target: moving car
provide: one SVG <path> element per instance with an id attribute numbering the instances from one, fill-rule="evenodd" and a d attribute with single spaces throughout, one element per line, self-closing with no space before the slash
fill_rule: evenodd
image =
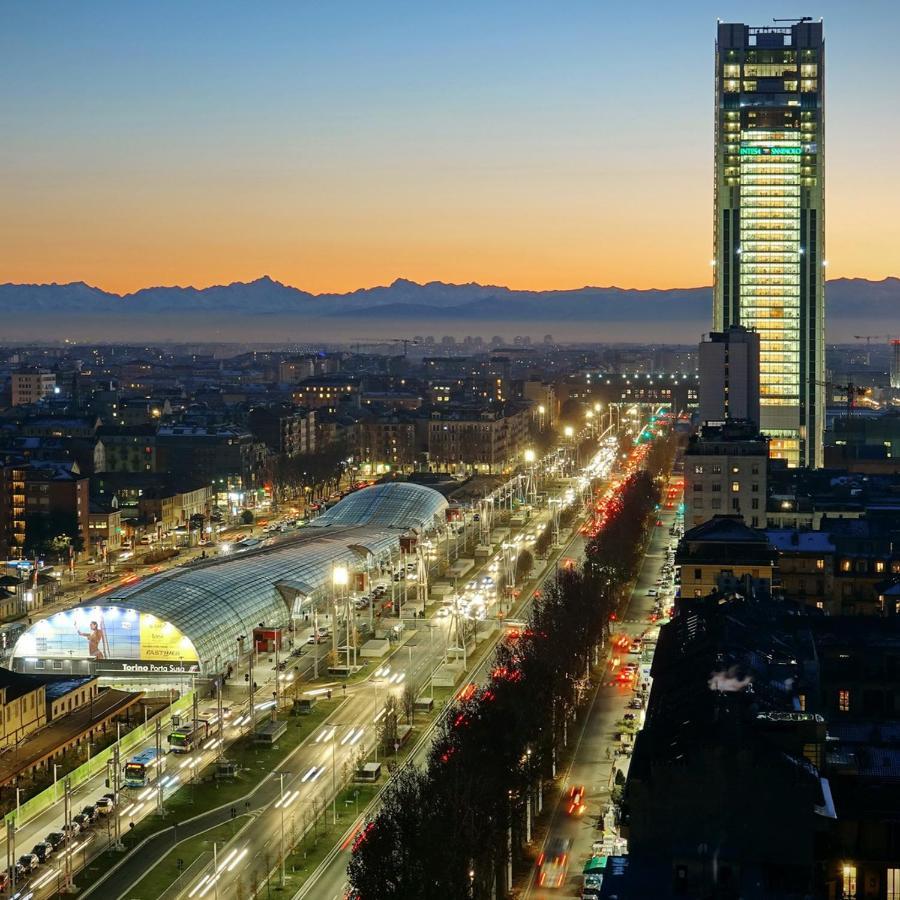
<path id="1" fill-rule="evenodd" d="M 548 842 L 546 849 L 539 857 L 537 863 L 537 884 L 541 887 L 551 889 L 558 889 L 564 885 L 569 866 L 569 850 L 571 846 L 571 839 L 555 837 Z"/>
<path id="2" fill-rule="evenodd" d="M 568 799 L 568 807 L 567 811 L 570 816 L 579 816 L 583 814 L 585 808 L 584 797 L 584 785 L 578 785 L 572 787 L 569 792 Z"/>

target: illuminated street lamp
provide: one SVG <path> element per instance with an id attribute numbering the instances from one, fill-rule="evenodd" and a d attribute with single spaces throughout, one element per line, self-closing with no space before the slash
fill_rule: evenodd
<path id="1" fill-rule="evenodd" d="M 337 604 L 338 596 L 342 594 L 342 589 L 349 583 L 349 572 L 346 566 L 335 566 L 332 572 L 332 649 L 334 656 L 335 664 L 337 664 Z M 348 669 L 349 667 L 349 636 L 348 638 Z M 348 636 L 349 634 L 349 617 L 347 624 Z"/>
<path id="2" fill-rule="evenodd" d="M 527 471 L 525 489 L 525 498 L 527 502 L 533 505 L 536 501 L 535 463 L 536 459 L 536 454 L 534 450 L 530 448 L 524 451 L 524 460 L 527 465 Z"/>

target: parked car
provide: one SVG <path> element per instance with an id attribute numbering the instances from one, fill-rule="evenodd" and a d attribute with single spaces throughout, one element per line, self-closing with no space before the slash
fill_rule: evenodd
<path id="1" fill-rule="evenodd" d="M 19 857 L 17 863 L 26 872 L 32 872 L 36 870 L 40 864 L 40 860 L 36 854 L 32 853 L 26 853 Z"/>
<path id="2" fill-rule="evenodd" d="M 73 821 L 60 827 L 60 831 L 70 840 L 80 833 L 82 829 L 79 823 L 73 819 Z"/>
<path id="3" fill-rule="evenodd" d="M 91 822 L 90 818 L 83 813 L 79 813 L 74 816 L 72 821 L 78 825 L 81 830 L 86 830 L 90 826 Z"/>
<path id="4" fill-rule="evenodd" d="M 50 844 L 54 850 L 64 843 L 65 837 L 62 831 L 55 831 L 47 834 L 43 842 Z"/>
<path id="5" fill-rule="evenodd" d="M 31 853 L 38 857 L 39 861 L 43 864 L 49 859 L 53 852 L 53 846 L 48 842 L 40 842 L 33 847 Z"/>
<path id="6" fill-rule="evenodd" d="M 109 815 L 112 811 L 114 807 L 114 802 L 109 796 L 104 796 L 99 799 L 96 804 L 99 815 Z"/>
<path id="7" fill-rule="evenodd" d="M 98 809 L 96 805 L 91 804 L 82 808 L 81 814 L 85 815 L 92 824 L 96 819 L 99 814 Z"/>

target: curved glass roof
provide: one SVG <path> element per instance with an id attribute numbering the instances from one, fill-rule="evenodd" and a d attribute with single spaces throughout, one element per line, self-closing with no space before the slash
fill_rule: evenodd
<path id="1" fill-rule="evenodd" d="M 244 635 L 249 643 L 253 628 L 263 623 L 267 626 L 286 625 L 300 597 L 300 603 L 316 592 L 330 589 L 334 567 L 345 566 L 352 571 L 365 569 L 370 561 L 398 552 L 400 535 L 411 530 L 425 531 L 442 520 L 447 502 L 441 494 L 428 487 L 398 482 L 366 488 L 347 496 L 300 535 L 270 547 L 176 568 L 111 591 L 102 598 L 102 605 L 146 612 L 177 627 L 194 644 L 204 673 L 219 671 L 236 655 L 238 637 Z M 96 606 L 97 600 L 83 606 Z"/>
<path id="2" fill-rule="evenodd" d="M 425 531 L 437 524 L 445 514 L 448 504 L 443 495 L 431 488 L 421 485 L 404 482 L 391 482 L 355 491 L 346 497 L 312 523 L 314 527 L 338 525 L 375 525 L 406 530 Z"/>
<path id="3" fill-rule="evenodd" d="M 110 594 L 104 600 L 154 614 L 173 623 L 194 642 L 205 668 L 214 667 L 217 654 L 222 660 L 234 657 L 237 635 L 246 635 L 249 641 L 252 629 L 263 622 L 268 626 L 286 624 L 292 610 L 278 588 L 279 584 L 306 595 L 331 584 L 331 574 L 335 565 L 364 568 L 367 554 L 377 555 L 396 549 L 399 539 L 398 532 L 381 532 L 366 528 L 346 528 L 326 533 L 306 533 L 303 540 L 236 556 L 203 566 L 179 568 Z"/>

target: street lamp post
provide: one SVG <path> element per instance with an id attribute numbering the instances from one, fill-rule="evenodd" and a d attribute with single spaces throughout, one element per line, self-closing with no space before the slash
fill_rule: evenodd
<path id="1" fill-rule="evenodd" d="M 336 825 L 336 752 L 335 741 L 337 729 L 336 727 L 332 729 L 331 737 L 332 749 L 332 796 L 333 818 L 333 825 Z"/>
<path id="2" fill-rule="evenodd" d="M 281 867 L 281 888 L 283 889 L 285 885 L 285 863 L 284 840 L 284 772 L 280 772 L 280 845 Z"/>
<path id="3" fill-rule="evenodd" d="M 332 575 L 332 610 L 333 614 L 332 629 L 332 645 L 335 661 L 337 664 L 337 605 L 338 595 L 342 593 L 342 589 L 349 583 L 349 572 L 346 566 L 341 566 L 334 567 Z M 347 664 L 348 670 L 350 665 L 349 658 L 349 632 L 350 624 L 349 617 L 347 617 L 346 630 L 347 628 Z"/>

